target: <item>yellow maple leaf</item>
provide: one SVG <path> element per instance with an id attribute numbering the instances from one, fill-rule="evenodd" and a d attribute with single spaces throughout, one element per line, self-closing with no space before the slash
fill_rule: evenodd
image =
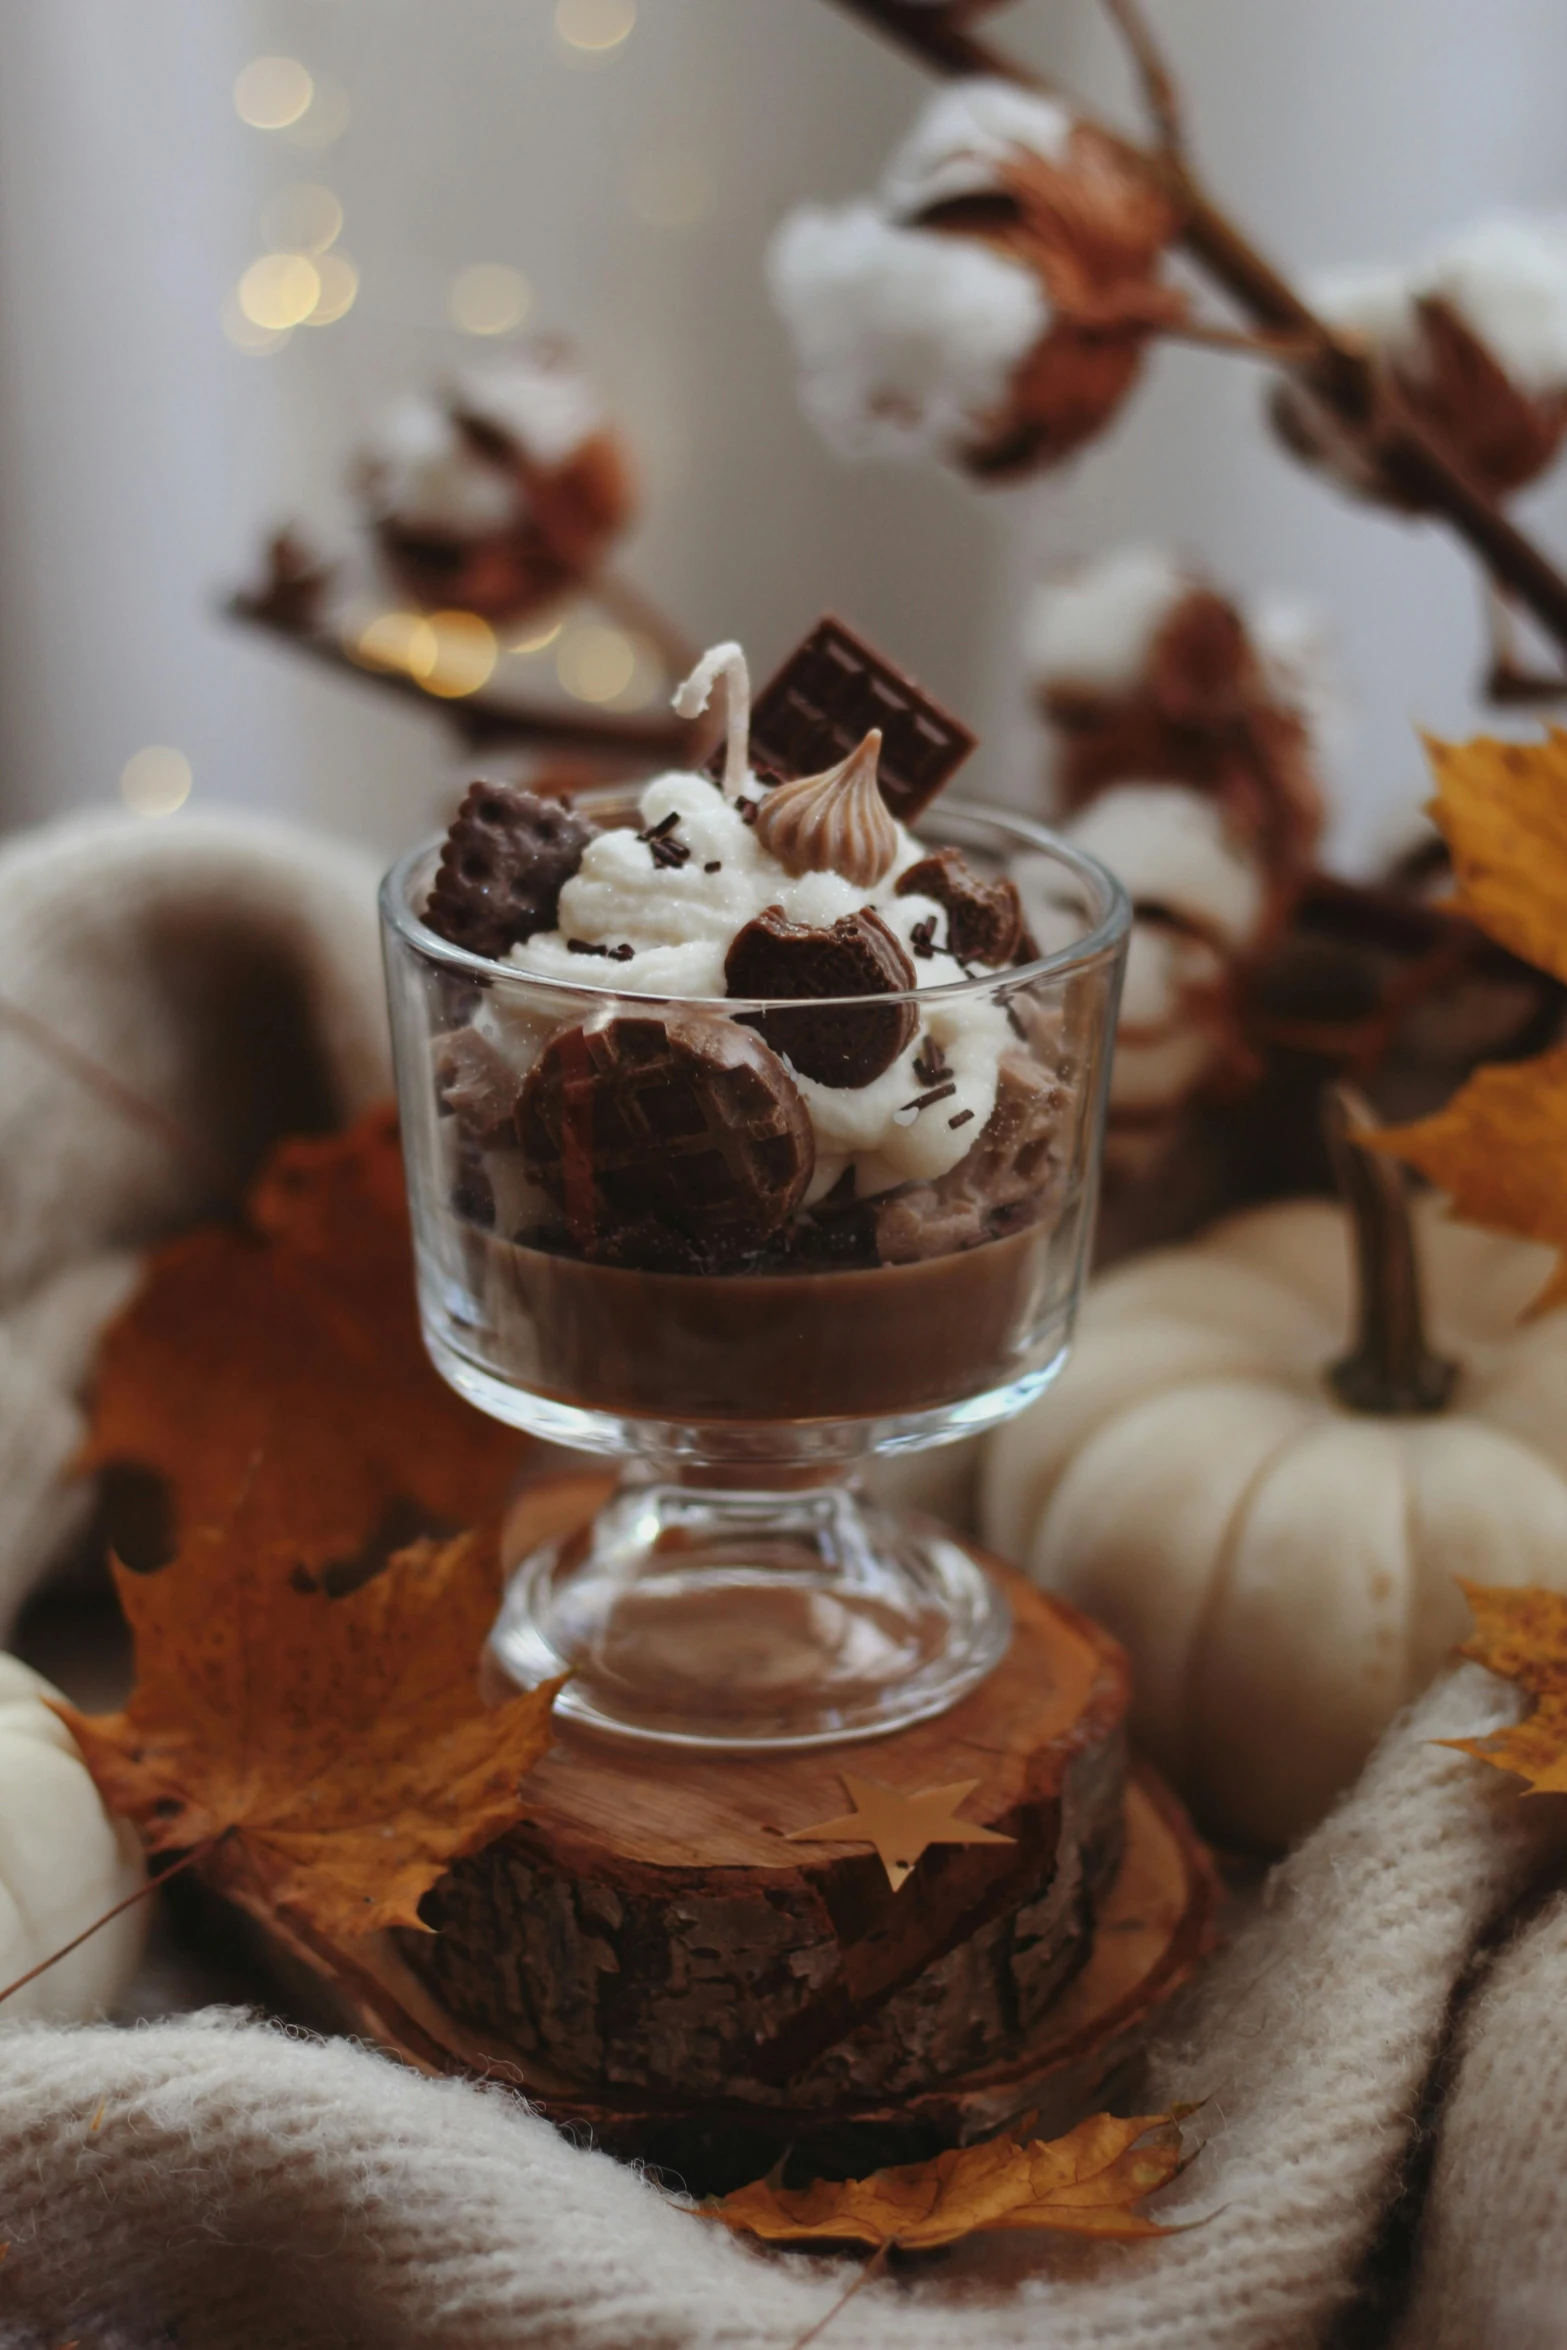
<path id="1" fill-rule="evenodd" d="M 1466 915 L 1511 952 L 1567 983 L 1567 731 L 1553 727 L 1543 742 L 1522 743 L 1481 736 L 1463 744 L 1427 743 L 1438 788 L 1429 810 L 1447 842 L 1458 887 L 1457 904 Z"/>
<path id="2" fill-rule="evenodd" d="M 1060 2140 L 1023 2144 L 1005 2137 L 944 2153 L 926 2162 L 881 2170 L 860 2181 L 819 2182 L 794 2190 L 763 2181 L 736 2191 L 706 2208 L 731 2228 L 779 2244 L 856 2244 L 872 2248 L 934 2249 L 986 2231 L 1034 2229 L 1113 2238 L 1152 2237 L 1172 2232 L 1135 2210 L 1135 2204 L 1174 2178 L 1183 2166 L 1178 2113 L 1127 2118 L 1093 2115 Z"/>
<path id="3" fill-rule="evenodd" d="M 1441 1111 L 1409 1125 L 1381 1130 L 1371 1140 L 1381 1149 L 1416 1167 L 1449 1198 L 1460 1217 L 1484 1227 L 1546 1243 L 1564 1252 L 1530 1314 L 1537 1314 L 1567 1301 L 1567 1044 L 1531 1059 L 1479 1068 Z"/>
<path id="4" fill-rule="evenodd" d="M 1489 1764 L 1527 1779 L 1532 1792 L 1567 1792 L 1567 1596 L 1535 1587 L 1486 1587 L 1460 1581 L 1474 1617 L 1474 1629 L 1459 1651 L 1529 1693 L 1536 1701 L 1524 1721 L 1481 1738 L 1442 1741 Z"/>
<path id="5" fill-rule="evenodd" d="M 329 1597 L 298 1545 L 280 1541 L 254 1485 L 227 1527 L 195 1533 L 176 1562 L 148 1576 L 116 1568 L 117 1589 L 136 1640 L 136 1685 L 123 1713 L 93 1718 L 56 1703 L 107 1805 L 134 1822 L 149 1853 L 212 1847 L 202 1870 L 211 1882 L 265 1911 L 282 1910 L 331 1935 L 358 1936 L 396 1925 L 419 1927 L 418 1901 L 450 1864 L 495 1839 L 525 1814 L 518 1782 L 546 1750 L 556 1681 L 487 1708 L 478 1689 L 478 1661 L 501 1594 L 499 1542 L 493 1525 L 444 1543 L 420 1542 L 345 1596 Z"/>
<path id="6" fill-rule="evenodd" d="M 1430 811 L 1448 843 L 1458 884 L 1455 906 L 1507 949 L 1567 983 L 1567 732 L 1553 728 L 1544 741 L 1527 745 L 1483 736 L 1464 744 L 1427 743 L 1439 789 Z M 1567 1046 L 1558 1046 L 1528 1060 L 1481 1067 L 1439 1113 L 1368 1137 L 1376 1147 L 1416 1167 L 1448 1195 L 1458 1216 L 1483 1227 L 1547 1243 L 1563 1253 L 1532 1314 L 1567 1301 Z"/>

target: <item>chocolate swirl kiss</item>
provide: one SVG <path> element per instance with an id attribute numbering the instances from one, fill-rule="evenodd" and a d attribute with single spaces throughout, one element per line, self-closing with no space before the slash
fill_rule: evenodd
<path id="1" fill-rule="evenodd" d="M 880 731 L 873 728 L 844 760 L 824 772 L 776 785 L 760 802 L 755 821 L 756 836 L 792 877 L 811 871 L 835 871 L 859 888 L 872 889 L 889 870 L 897 851 L 897 830 L 878 785 L 877 771 L 882 739 Z"/>

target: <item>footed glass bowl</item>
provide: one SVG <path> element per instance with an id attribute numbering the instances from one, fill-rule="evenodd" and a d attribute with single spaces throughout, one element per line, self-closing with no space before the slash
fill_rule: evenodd
<path id="1" fill-rule="evenodd" d="M 858 1474 L 871 1456 L 937 1445 L 992 1427 L 1038 1395 L 1064 1359 L 1091 1241 L 1107 1083 L 1130 910 L 1112 875 L 1037 825 L 956 802 L 931 808 L 916 833 L 1019 886 L 1038 956 L 1011 968 L 909 993 L 814 1004 L 812 1013 L 904 1020 L 918 1072 L 868 1178 L 832 1144 L 864 1108 L 846 1090 L 817 1100 L 813 1183 L 785 1225 L 742 1253 L 703 1228 L 699 1172 L 684 1239 L 649 1216 L 636 1140 L 614 1124 L 630 1101 L 638 1135 L 699 1124 L 764 1167 L 763 1190 L 800 1134 L 779 1131 L 771 1096 L 792 1035 L 779 1003 L 622 995 L 609 960 L 586 960 L 581 984 L 545 980 L 454 947 L 420 922 L 441 844 L 403 858 L 383 883 L 384 940 L 424 1339 L 437 1368 L 480 1409 L 543 1438 L 626 1461 L 619 1489 L 591 1525 L 520 1564 L 492 1638 L 496 1659 L 519 1684 L 571 1672 L 557 1710 L 605 1731 L 691 1746 L 780 1749 L 889 1733 L 954 1704 L 994 1666 L 1009 1638 L 1005 1602 L 962 1546 L 933 1524 L 887 1511 L 863 1495 Z M 600 824 L 636 820 L 633 801 L 613 793 L 578 800 Z M 582 1151 L 595 1152 L 597 1222 L 578 1213 Z M 919 1119 L 937 1120 L 917 1146 L 902 1139 Z"/>

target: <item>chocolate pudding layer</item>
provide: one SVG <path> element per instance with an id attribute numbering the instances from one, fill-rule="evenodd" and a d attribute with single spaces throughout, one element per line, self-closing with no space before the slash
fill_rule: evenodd
<path id="1" fill-rule="evenodd" d="M 468 1233 L 470 1277 L 484 1307 L 483 1369 L 527 1383 L 555 1400 L 589 1410 L 677 1422 L 876 1419 L 929 1409 L 1008 1384 L 1048 1359 L 1060 1337 L 1038 1344 L 1061 1273 L 1053 1263 L 1055 1223 L 1037 1224 L 968 1250 L 909 1264 L 796 1272 L 742 1273 L 720 1278 L 617 1268 Z"/>

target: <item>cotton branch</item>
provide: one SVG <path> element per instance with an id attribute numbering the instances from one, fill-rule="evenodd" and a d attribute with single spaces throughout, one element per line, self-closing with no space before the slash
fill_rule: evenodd
<path id="1" fill-rule="evenodd" d="M 1364 451 L 1369 461 L 1406 499 L 1442 520 L 1462 538 L 1496 585 L 1529 610 L 1567 656 L 1567 581 L 1530 538 L 1511 521 L 1399 397 L 1355 340 L 1335 332 L 1208 194 L 1178 149 L 1170 151 L 1163 121 L 1164 152 L 1118 141 L 1126 161 L 1152 175 L 1181 211 L 1181 239 L 1194 262 L 1269 336 L 1280 338 L 1279 363 L 1302 382 Z M 992 76 L 1035 89 L 1047 88 L 1043 78 L 920 0 L 834 0 L 840 7 L 943 77 Z M 1106 0 L 1130 45 L 1156 120 L 1167 100 L 1156 97 L 1151 71 L 1174 91 L 1174 82 L 1132 0 Z"/>
<path id="2" fill-rule="evenodd" d="M 1105 7 L 1123 38 L 1137 71 L 1146 108 L 1157 135 L 1160 151 L 1166 158 L 1183 158 L 1186 148 L 1184 117 L 1179 84 L 1144 15 L 1139 0 L 1104 0 Z"/>

